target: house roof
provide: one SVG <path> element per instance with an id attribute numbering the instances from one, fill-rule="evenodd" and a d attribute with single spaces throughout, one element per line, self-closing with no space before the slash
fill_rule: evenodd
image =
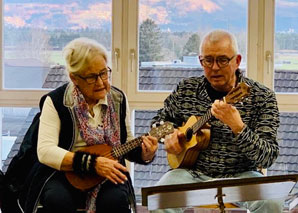
<path id="1" fill-rule="evenodd" d="M 296 71 L 278 70 L 276 70 L 274 76 L 274 87 L 276 92 L 295 93 L 297 93 L 298 91 L 298 72 Z"/>
<path id="2" fill-rule="evenodd" d="M 190 77 L 203 75 L 203 69 L 198 67 L 196 68 L 171 67 L 170 67 L 141 67 L 139 70 L 139 90 L 166 90 L 170 91 L 174 89 L 179 82 L 183 79 L 187 77 Z"/>
<path id="3" fill-rule="evenodd" d="M 276 161 L 267 171 L 269 175 L 289 174 L 298 173 L 298 113 L 286 113 L 282 112 L 280 115 L 281 124 L 278 132 L 278 136 L 280 139 L 280 155 Z M 145 68 L 140 68 L 139 77 L 139 89 L 144 90 L 170 90 L 174 89 L 177 83 L 184 78 L 194 76 L 202 75 L 204 71 L 200 68 L 178 68 L 156 67 L 147 67 Z M 137 164 L 134 165 L 134 185 L 138 202 L 141 198 L 141 187 L 153 186 L 169 168 L 167 161 L 165 149 L 161 144 L 154 160 L 151 164 L 146 166 Z M 275 91 L 280 92 L 298 92 L 298 72 L 292 73 L 294 72 L 283 70 L 279 70 L 275 72 Z M 64 66 L 58 65 L 52 67 L 45 80 L 43 88 L 57 88 L 69 80 L 64 70 Z M 134 132 L 136 137 L 140 136 L 149 131 L 150 121 L 157 111 L 139 110 L 135 111 L 135 128 Z M 33 109 L 30 113 L 22 129 L 19 133 L 16 141 L 3 166 L 3 171 L 6 171 L 8 165 L 12 157 L 16 154 L 26 130 L 29 126 L 30 122 L 33 118 L 33 114 L 37 113 L 38 109 Z"/>
<path id="4" fill-rule="evenodd" d="M 42 87 L 43 88 L 57 88 L 68 82 L 69 82 L 69 78 L 65 70 L 65 66 L 61 65 L 53 65 L 50 70 L 46 78 Z"/>

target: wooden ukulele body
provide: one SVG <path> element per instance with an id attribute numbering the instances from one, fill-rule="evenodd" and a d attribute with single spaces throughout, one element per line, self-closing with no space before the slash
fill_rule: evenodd
<path id="1" fill-rule="evenodd" d="M 83 191 L 87 189 L 89 189 L 97 185 L 105 180 L 105 178 L 98 175 L 79 175 L 72 171 L 70 171 L 65 173 L 67 179 L 70 183 L 72 185 L 76 188 L 77 188 Z M 104 144 L 99 144 L 101 145 L 95 145 L 86 147 L 79 150 L 82 151 L 87 152 L 91 154 L 95 154 L 98 156 L 104 157 L 115 160 L 111 155 L 112 147 L 109 146 Z"/>
<path id="2" fill-rule="evenodd" d="M 210 138 L 210 129 L 201 129 L 201 130 L 196 133 L 197 134 L 192 134 L 192 137 L 188 140 L 184 137 L 183 139 L 179 141 L 182 147 L 183 147 L 183 151 L 177 155 L 169 153 L 168 153 L 167 157 L 170 167 L 174 169 L 177 168 L 191 168 L 196 160 L 199 154 L 200 150 L 203 150 L 207 148 L 209 144 Z M 192 126 L 200 119 L 195 116 L 191 116 L 187 121 L 185 125 L 181 127 L 178 128 L 179 131 L 184 133 L 186 137 L 187 133 L 188 129 Z"/>

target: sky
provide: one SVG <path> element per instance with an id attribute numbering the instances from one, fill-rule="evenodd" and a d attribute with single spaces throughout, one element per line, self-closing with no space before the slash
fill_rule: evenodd
<path id="1" fill-rule="evenodd" d="M 245 30 L 247 26 L 247 0 L 157 0 L 140 0 L 140 5 L 139 22 L 149 18 L 153 19 L 159 26 L 162 30 L 179 31 L 197 31 L 201 29 L 214 28 L 220 28 L 230 30 Z M 21 27 L 38 27 L 46 29 L 71 29 L 94 28 L 106 28 L 110 29 L 111 21 L 111 0 L 46 0 L 40 1 L 34 0 L 6 0 L 4 8 L 4 22 L 6 26 Z M 278 18 L 276 20 L 276 31 L 286 31 L 293 30 L 298 33 L 298 0 L 276 0 L 276 14 Z"/>

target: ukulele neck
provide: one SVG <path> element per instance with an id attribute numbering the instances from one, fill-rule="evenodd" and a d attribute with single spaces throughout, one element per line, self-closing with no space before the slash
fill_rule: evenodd
<path id="1" fill-rule="evenodd" d="M 201 118 L 200 116 L 200 119 L 192 126 L 193 134 L 197 133 L 211 118 L 212 117 L 211 110 L 210 108 Z"/>

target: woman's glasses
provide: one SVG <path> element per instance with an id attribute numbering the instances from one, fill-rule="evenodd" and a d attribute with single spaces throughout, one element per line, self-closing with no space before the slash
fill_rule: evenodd
<path id="1" fill-rule="evenodd" d="M 108 67 L 104 69 L 100 71 L 101 72 L 97 74 L 93 74 L 89 76 L 84 77 L 80 75 L 75 75 L 77 76 L 84 80 L 89 84 L 94 84 L 98 79 L 98 77 L 100 77 L 102 81 L 107 80 L 109 77 L 109 75 L 111 72 L 112 71 L 111 68 Z"/>

